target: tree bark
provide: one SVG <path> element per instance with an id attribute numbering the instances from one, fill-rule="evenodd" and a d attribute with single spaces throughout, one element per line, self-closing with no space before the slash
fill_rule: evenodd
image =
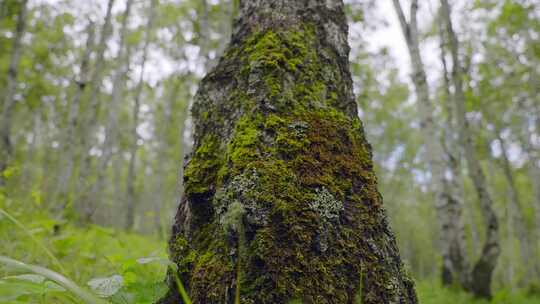
<path id="1" fill-rule="evenodd" d="M 135 186 L 136 180 L 136 165 L 138 145 L 138 138 L 137 128 L 139 124 L 139 119 L 140 103 L 144 81 L 144 75 L 151 38 L 151 32 L 153 27 L 154 11 L 156 4 L 156 0 L 151 0 L 150 14 L 146 29 L 141 66 L 141 69 L 134 99 L 133 114 L 133 124 L 131 130 L 132 139 L 129 150 L 129 158 L 127 184 L 127 195 L 126 230 L 132 230 L 135 216 L 136 200 Z"/>
<path id="2" fill-rule="evenodd" d="M 412 281 L 404 272 L 394 236 L 389 227 L 374 173 L 371 151 L 358 116 L 348 61 L 347 26 L 342 1 L 306 0 L 253 0 L 240 2 L 239 18 L 235 24 L 231 43 L 218 64 L 202 81 L 192 109 L 195 143 L 184 170 L 184 195 L 176 217 L 170 244 L 170 255 L 194 303 L 287 303 L 292 300 L 300 300 L 304 303 L 354 303 L 358 297 L 365 303 L 417 303 Z M 171 269 L 169 279 L 171 290 L 160 303 L 181 303 Z"/>
<path id="3" fill-rule="evenodd" d="M 425 153 L 431 176 L 431 188 L 434 195 L 434 204 L 437 211 L 440 233 L 440 240 L 441 252 L 443 260 L 441 273 L 443 285 L 450 285 L 457 284 L 465 286 L 469 283 L 469 267 L 465 251 L 463 223 L 461 218 L 462 210 L 462 202 L 452 194 L 449 182 L 445 178 L 445 171 L 446 167 L 443 148 L 440 139 L 437 134 L 437 126 L 434 122 L 434 106 L 431 99 L 425 70 L 420 51 L 419 36 L 417 21 L 418 0 L 413 0 L 411 4 L 409 21 L 407 21 L 399 0 L 392 0 L 408 47 L 413 73 L 412 79 L 416 89 L 418 111 L 420 115 L 420 127 L 422 131 L 426 149 Z"/>
<path id="4" fill-rule="evenodd" d="M 15 95 L 17 87 L 18 66 L 23 51 L 22 46 L 22 39 L 24 35 L 26 26 L 27 0 L 22 0 L 20 4 L 20 10 L 18 15 L 11 53 L 11 57 L 8 68 L 7 81 L 2 100 L 2 111 L 0 119 L 0 186 L 3 186 L 5 182 L 3 173 L 6 169 L 13 155 L 13 149 L 11 140 L 11 131 L 14 107 L 16 102 Z"/>
<path id="5" fill-rule="evenodd" d="M 465 98 L 463 87 L 463 72 L 459 56 L 459 42 L 453 28 L 451 17 L 450 7 L 447 0 L 441 0 L 441 8 L 442 16 L 446 23 L 446 31 L 448 35 L 450 49 L 453 62 L 452 74 L 452 78 L 459 131 L 461 145 L 464 147 L 464 155 L 467 162 L 469 175 L 477 193 L 486 227 L 486 234 L 481 254 L 478 260 L 473 267 L 469 289 L 478 297 L 491 298 L 491 285 L 492 277 L 500 252 L 499 227 L 498 219 L 493 207 L 493 202 L 488 190 L 484 173 L 476 154 L 473 137 L 466 117 Z"/>

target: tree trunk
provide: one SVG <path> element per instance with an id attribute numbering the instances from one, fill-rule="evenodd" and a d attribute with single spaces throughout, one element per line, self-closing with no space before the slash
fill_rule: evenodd
<path id="1" fill-rule="evenodd" d="M 308 303 L 354 303 L 358 296 L 363 303 L 417 303 L 412 282 L 404 272 L 394 236 L 389 227 L 374 173 L 371 151 L 358 116 L 349 69 L 346 19 L 341 1 L 307 0 L 240 1 L 240 17 L 236 22 L 231 43 L 218 64 L 202 81 L 192 109 L 195 144 L 184 171 L 185 192 L 176 217 L 170 242 L 171 257 L 194 303 L 286 303 L 296 299 Z M 169 278 L 171 291 L 160 303 L 181 303 L 172 274 Z"/>
<path id="2" fill-rule="evenodd" d="M 525 267 L 524 271 L 525 273 L 525 282 L 528 283 L 533 275 L 534 265 L 531 264 L 531 257 L 533 253 L 533 249 L 534 241 L 530 238 L 526 223 L 526 219 L 520 200 L 520 198 L 512 170 L 512 166 L 508 157 L 508 152 L 506 143 L 501 136 L 500 132 L 496 132 L 496 136 L 501 148 L 502 165 L 503 172 L 509 188 L 509 214 L 508 214 L 512 228 L 516 228 L 516 235 L 519 242 L 521 258 L 522 263 Z"/>
<path id="3" fill-rule="evenodd" d="M 56 201 L 60 201 L 61 211 L 69 204 L 70 200 L 68 197 L 70 190 L 71 181 L 76 157 L 76 139 L 75 135 L 80 123 L 80 105 L 82 97 L 88 84 L 89 63 L 94 43 L 94 25 L 91 21 L 87 27 L 87 39 L 81 63 L 79 75 L 79 79 L 75 81 L 76 87 L 69 109 L 65 136 L 62 142 L 63 150 L 65 154 L 62 156 L 64 164 L 58 181 L 57 190 L 54 199 Z"/>
<path id="4" fill-rule="evenodd" d="M 140 98 L 141 100 L 142 91 L 144 83 L 144 75 L 151 35 L 153 25 L 154 11 L 156 4 L 156 0 L 152 0 L 150 10 L 150 14 L 146 29 L 144 46 L 143 47 L 143 53 L 141 65 L 141 69 L 134 99 L 133 114 L 133 124 L 131 130 L 132 139 L 129 150 L 129 160 L 127 182 L 127 195 L 126 230 L 131 230 L 133 227 L 135 214 L 136 202 L 135 184 L 136 182 L 136 161 L 138 146 L 138 139 L 137 128 L 139 124 Z"/>
<path id="5" fill-rule="evenodd" d="M 470 204 L 466 205 L 464 203 L 465 192 L 464 187 L 464 181 L 462 175 L 462 152 L 459 146 L 459 128 L 456 120 L 457 112 L 455 105 L 454 96 L 451 92 L 450 87 L 450 75 L 446 58 L 447 52 L 447 41 L 444 22 L 442 19 L 438 27 L 440 41 L 441 59 L 443 70 L 444 105 L 446 113 L 445 129 L 443 147 L 447 160 L 449 176 L 445 176 L 445 187 L 448 187 L 447 193 L 449 193 L 454 201 L 460 206 L 461 211 L 459 217 L 462 221 L 460 224 L 461 238 L 465 243 L 465 221 L 462 215 L 463 211 L 468 215 L 466 219 L 469 223 L 472 241 L 472 253 L 478 252 L 478 246 L 479 240 L 477 228 L 474 219 L 474 209 Z M 463 246 L 462 253 L 467 254 L 465 246 L 462 242 Z M 467 274 L 467 279 L 470 279 L 470 274 Z M 463 210 L 468 206 L 470 210 Z"/>
<path id="6" fill-rule="evenodd" d="M 465 251 L 463 226 L 461 217 L 462 211 L 462 203 L 450 192 L 451 188 L 444 176 L 446 166 L 441 141 L 437 134 L 437 127 L 433 119 L 434 108 L 430 96 L 425 69 L 420 53 L 419 36 L 417 21 L 418 0 L 413 0 L 411 4 L 409 21 L 407 21 L 399 0 L 393 0 L 394 6 L 397 13 L 408 48 L 411 60 L 413 73 L 412 79 L 415 86 L 417 98 L 417 104 L 421 122 L 420 126 L 422 131 L 426 148 L 426 158 L 431 174 L 431 187 L 435 200 L 434 204 L 436 208 L 440 227 L 440 244 L 443 261 L 441 274 L 443 285 L 459 284 L 466 287 L 469 280 L 469 267 Z"/>
<path id="7" fill-rule="evenodd" d="M 463 88 L 463 72 L 459 56 L 459 42 L 453 28 L 451 17 L 450 8 L 447 0 L 441 0 L 441 8 L 442 16 L 445 20 L 451 54 L 453 60 L 452 79 L 454 87 L 454 94 L 457 113 L 457 118 L 461 143 L 464 148 L 464 154 L 467 162 L 469 174 L 477 193 L 486 227 L 486 234 L 481 254 L 473 268 L 471 276 L 470 289 L 476 296 L 480 297 L 491 298 L 491 285 L 492 277 L 500 252 L 499 227 L 497 216 L 494 210 L 492 199 L 488 191 L 485 176 L 479 161 L 477 158 L 472 135 L 466 116 L 465 99 Z"/>
<path id="8" fill-rule="evenodd" d="M 119 51 L 117 57 L 119 64 L 113 75 L 113 80 L 111 97 L 111 101 L 108 105 L 108 116 L 105 127 L 105 138 L 101 148 L 101 154 L 97 166 L 96 179 L 92 185 L 89 194 L 83 202 L 85 206 L 83 215 L 86 222 L 90 222 L 93 215 L 96 209 L 97 204 L 100 200 L 101 195 L 104 190 L 105 176 L 111 159 L 113 154 L 113 149 L 117 141 L 118 133 L 118 112 L 120 104 L 124 95 L 126 76 L 129 69 L 129 62 L 131 55 L 131 48 L 126 42 L 128 31 L 128 21 L 131 11 L 133 0 L 128 0 L 124 11 L 120 31 L 120 36 Z"/>
<path id="9" fill-rule="evenodd" d="M 4 17 L 6 4 L 6 1 L 4 0 L 5 1 L 0 1 L 0 20 L 1 22 Z"/>
<path id="10" fill-rule="evenodd" d="M 533 204 L 535 212 L 535 219 L 537 247 L 536 253 L 538 257 L 540 253 L 540 155 L 537 148 L 536 150 L 532 141 L 532 136 L 527 119 L 530 114 L 529 109 L 524 109 L 524 115 L 526 124 L 524 129 L 527 137 L 525 144 L 525 148 L 529 157 L 529 172 L 531 179 L 533 189 L 534 199 Z M 529 100 L 531 103 L 532 112 L 535 113 L 535 127 L 537 134 L 540 133 L 540 76 L 538 72 L 534 67 L 540 62 L 537 58 L 532 47 L 527 47 L 527 57 L 532 63 L 530 70 L 528 85 L 529 91 Z M 524 33 L 528 45 L 534 45 L 538 43 L 538 39 L 534 40 L 530 33 L 527 29 Z M 537 276 L 540 276 L 540 260 L 535 258 L 535 272 Z"/>
<path id="11" fill-rule="evenodd" d="M 78 198 L 83 218 L 87 222 L 93 213 L 95 208 L 92 204 L 92 198 L 89 197 L 93 184 L 89 181 L 92 157 L 89 152 L 92 144 L 93 133 L 99 114 L 99 102 L 98 98 L 101 88 L 102 76 L 105 58 L 105 51 L 107 47 L 107 42 L 111 34 L 111 28 L 112 10 L 115 0 L 109 0 L 105 18 L 100 34 L 100 38 L 97 47 L 96 58 L 92 75 L 90 81 L 90 97 L 88 105 L 84 113 L 83 120 L 79 129 L 80 144 L 79 142 L 80 156 L 79 180 L 78 188 L 79 196 Z"/>
<path id="12" fill-rule="evenodd" d="M 18 15 L 11 53 L 11 58 L 9 63 L 6 87 L 4 90 L 2 100 L 2 111 L 0 119 L 0 186 L 3 186 L 5 182 L 3 173 L 6 169 L 13 155 L 13 149 L 11 139 L 11 131 L 14 107 L 16 102 L 15 96 L 17 85 L 18 68 L 21 55 L 23 50 L 22 47 L 22 39 L 25 32 L 27 8 L 27 0 L 22 0 L 20 6 L 20 10 Z"/>

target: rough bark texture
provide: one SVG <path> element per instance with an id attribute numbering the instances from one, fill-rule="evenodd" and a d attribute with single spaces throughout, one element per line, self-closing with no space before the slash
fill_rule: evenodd
<path id="1" fill-rule="evenodd" d="M 457 118 L 461 144 L 464 148 L 464 155 L 467 162 L 469 175 L 479 198 L 480 205 L 486 228 L 486 234 L 482 251 L 478 260 L 473 267 L 469 289 L 478 297 L 491 298 L 491 283 L 493 274 L 500 252 L 499 227 L 498 219 L 493 207 L 493 202 L 488 190 L 485 175 L 476 154 L 472 134 L 466 117 L 465 98 L 463 87 L 463 79 L 464 75 L 459 56 L 459 42 L 453 28 L 451 17 L 450 7 L 447 0 L 441 0 L 441 10 L 446 26 L 453 63 L 452 76 L 452 80 L 454 87 L 454 98 L 457 111 Z"/>
<path id="2" fill-rule="evenodd" d="M 2 112 L 0 118 L 0 186 L 3 186 L 4 182 L 4 178 L 3 173 L 6 169 L 13 154 L 13 149 L 11 139 L 11 132 L 13 113 L 16 101 L 15 96 L 17 84 L 18 68 L 23 49 L 22 48 L 22 39 L 25 32 L 27 8 L 27 0 L 22 0 L 20 6 L 20 10 L 17 18 L 17 22 L 13 42 L 10 61 L 8 68 L 8 74 L 6 86 L 2 94 Z"/>
<path id="3" fill-rule="evenodd" d="M 176 217 L 170 244 L 170 253 L 194 303 L 233 303 L 236 297 L 243 303 L 286 303 L 297 299 L 305 303 L 354 303 L 357 296 L 365 303 L 417 303 L 412 282 L 404 272 L 393 233 L 389 228 L 374 174 L 370 147 L 366 140 L 357 112 L 348 62 L 347 25 L 341 1 L 308 0 L 254 0 L 240 2 L 240 18 L 236 21 L 231 43 L 217 66 L 203 79 L 192 110 L 194 125 L 194 149 L 186 164 L 184 175 L 185 192 Z M 160 303 L 181 303 L 170 275 L 171 291 Z"/>
<path id="4" fill-rule="evenodd" d="M 411 4 L 409 21 L 407 21 L 399 0 L 393 0 L 394 5 L 408 47 L 413 73 L 412 79 L 414 84 L 417 97 L 417 105 L 420 117 L 422 131 L 426 150 L 425 155 L 431 175 L 431 187 L 434 197 L 434 203 L 437 213 L 440 230 L 440 239 L 441 253 L 443 260 L 441 273 L 443 284 L 448 285 L 459 284 L 466 287 L 469 280 L 469 267 L 465 250 L 464 228 L 461 220 L 462 208 L 461 201 L 455 197 L 451 191 L 451 184 L 445 178 L 445 171 L 446 167 L 442 144 L 437 132 L 437 126 L 434 122 L 434 106 L 431 99 L 425 70 L 420 51 L 419 34 L 417 22 L 418 1 L 414 0 Z"/>

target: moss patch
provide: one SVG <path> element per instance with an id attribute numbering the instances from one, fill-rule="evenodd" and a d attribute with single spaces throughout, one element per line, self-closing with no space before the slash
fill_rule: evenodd
<path id="1" fill-rule="evenodd" d="M 300 28 L 259 32 L 246 39 L 239 50 L 230 50 L 214 72 L 231 75 L 236 87 L 222 100 L 227 106 L 215 102 L 199 104 L 208 107 L 197 115 L 194 120 L 202 122 L 199 131 L 205 133 L 185 171 L 186 191 L 196 225 L 190 233 L 189 249 L 173 257 L 179 265 L 185 265 L 194 303 L 222 303 L 240 283 L 241 303 L 284 303 L 298 298 L 305 303 L 351 303 L 363 285 L 363 303 L 380 303 L 398 297 L 399 283 L 389 273 L 400 273 L 401 262 L 389 258 L 388 254 L 396 251 L 393 238 L 388 230 L 382 207 L 382 200 L 377 190 L 370 149 L 365 139 L 360 120 L 340 110 L 339 104 L 346 92 L 338 76 L 337 66 L 327 65 L 326 58 L 334 51 L 321 45 L 313 25 Z M 220 127 L 204 124 L 208 117 L 223 117 Z M 238 74 L 228 72 L 231 66 L 243 67 Z M 185 247 L 183 239 L 177 239 L 172 246 Z"/>

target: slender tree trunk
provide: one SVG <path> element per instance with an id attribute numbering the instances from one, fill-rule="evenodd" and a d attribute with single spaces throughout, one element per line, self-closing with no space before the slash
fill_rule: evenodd
<path id="1" fill-rule="evenodd" d="M 463 89 L 463 73 L 459 56 L 459 42 L 453 28 L 451 17 L 450 8 L 447 0 L 441 0 L 441 8 L 442 16 L 446 23 L 446 30 L 448 34 L 449 44 L 453 61 L 452 80 L 454 87 L 456 108 L 458 113 L 457 117 L 461 144 L 464 148 L 464 152 L 468 167 L 468 171 L 477 193 L 486 227 L 486 233 L 485 240 L 480 257 L 472 269 L 470 288 L 475 295 L 480 297 L 491 298 L 491 285 L 492 277 L 500 252 L 499 227 L 497 216 L 494 210 L 492 199 L 488 191 L 485 176 L 479 160 L 477 158 L 472 135 L 466 116 L 465 101 L 465 97 Z"/>
<path id="2" fill-rule="evenodd" d="M 522 114 L 525 118 L 525 122 L 522 129 L 526 131 L 524 133 L 525 138 L 523 139 L 524 147 L 528 160 L 527 168 L 533 194 L 532 202 L 534 213 L 534 223 L 535 227 L 534 238 L 536 241 L 535 257 L 540 256 L 540 160 L 537 155 L 532 140 L 533 136 L 531 131 L 529 129 L 529 123 L 528 119 L 529 113 L 525 107 L 521 109 L 525 112 Z M 540 273 L 540 261 L 536 258 L 534 258 L 534 276 L 538 277 Z"/>
<path id="3" fill-rule="evenodd" d="M 540 155 L 538 151 L 540 149 L 535 149 L 532 139 L 532 135 L 530 131 L 527 119 L 525 119 L 526 123 L 524 128 L 527 138 L 525 145 L 529 159 L 529 173 L 531 177 L 534 199 L 533 205 L 535 212 L 536 240 L 536 248 L 537 246 L 536 257 L 540 256 Z M 534 48 L 528 46 L 527 51 L 527 56 L 531 63 L 529 74 L 529 100 L 531 103 L 532 112 L 535 113 L 535 127 L 537 134 L 540 133 L 540 76 L 535 68 L 540 62 L 534 52 Z M 538 39 L 533 39 L 530 32 L 527 29 L 524 33 L 525 38 L 526 36 L 527 45 L 531 46 L 538 43 Z M 535 260 L 535 273 L 537 277 L 540 276 L 540 259 L 536 258 Z M 528 117 L 530 114 L 530 110 L 524 108 L 524 117 Z"/>
<path id="4" fill-rule="evenodd" d="M 216 68 L 212 69 L 202 81 L 192 109 L 195 144 L 184 171 L 184 196 L 177 214 L 170 243 L 171 256 L 194 303 L 285 303 L 297 299 L 306 303 L 355 303 L 357 296 L 364 304 L 385 303 L 417 303 L 412 281 L 405 275 L 393 233 L 389 228 L 374 174 L 371 151 L 358 116 L 348 61 L 347 24 L 342 1 L 309 0 L 301 1 L 276 0 L 240 1 L 240 17 L 235 24 L 232 41 Z M 160 303 L 181 303 L 171 272 L 171 291 Z"/>
<path id="5" fill-rule="evenodd" d="M 127 25 L 131 11 L 133 0 L 128 0 L 124 11 L 120 31 L 120 38 L 119 51 L 117 57 L 119 64 L 113 75 L 113 81 L 111 97 L 111 101 L 108 106 L 108 116 L 105 127 L 105 136 L 104 141 L 101 147 L 101 154 L 97 166 L 96 177 L 95 181 L 91 184 L 89 195 L 85 198 L 84 218 L 84 222 L 90 222 L 95 211 L 98 203 L 101 199 L 101 195 L 104 191 L 104 185 L 106 177 L 107 169 L 113 154 L 113 149 L 117 142 L 118 132 L 118 112 L 120 104 L 124 95 L 126 76 L 129 68 L 130 52 L 131 48 L 126 42 L 128 31 Z M 89 125 L 94 126 L 97 122 L 96 120 Z"/>
<path id="6" fill-rule="evenodd" d="M 3 173 L 6 169 L 13 155 L 13 151 L 11 135 L 11 131 L 14 107 L 17 99 L 15 98 L 17 87 L 18 68 L 20 59 L 23 51 L 22 46 L 22 39 L 24 35 L 26 26 L 27 0 L 21 0 L 20 5 L 20 10 L 18 15 L 11 53 L 11 58 L 9 63 L 6 87 L 5 87 L 2 98 L 2 112 L 0 118 L 0 186 L 3 186 L 5 182 Z"/>
<path id="7" fill-rule="evenodd" d="M 525 215 L 520 201 L 520 197 L 514 177 L 512 167 L 508 157 L 508 152 L 506 143 L 501 136 L 500 132 L 496 132 L 497 139 L 501 147 L 502 165 L 503 172 L 509 188 L 509 215 L 511 226 L 516 228 L 516 234 L 520 247 L 521 261 L 525 268 L 525 281 L 529 282 L 533 274 L 531 271 L 535 268 L 531 263 L 531 257 L 533 253 L 532 246 L 534 241 L 530 238 L 526 223 Z"/>
<path id="8" fill-rule="evenodd" d="M 417 21 L 418 0 L 413 0 L 411 4 L 409 21 L 406 19 L 399 0 L 393 1 L 409 51 L 413 73 L 413 81 L 416 90 L 418 110 L 420 114 L 421 124 L 426 150 L 426 158 L 431 174 L 431 187 L 434 197 L 440 228 L 440 243 L 443 260 L 442 271 L 442 281 L 444 285 L 460 284 L 466 286 L 469 280 L 468 275 L 469 267 L 465 251 L 463 223 L 461 218 L 462 208 L 462 202 L 455 197 L 450 191 L 450 186 L 444 175 L 446 166 L 444 160 L 444 154 L 440 139 L 437 134 L 437 126 L 433 119 L 434 107 L 430 97 L 426 74 L 419 47 L 419 37 Z"/>
<path id="9" fill-rule="evenodd" d="M 158 156 L 156 167 L 157 167 L 158 183 L 157 187 L 158 191 L 158 198 L 154 205 L 156 214 L 154 221 L 155 221 L 155 226 L 159 236 L 162 237 L 165 235 L 162 223 L 162 215 L 161 211 L 164 205 L 169 206 L 164 204 L 163 203 L 163 195 L 165 191 L 164 185 L 165 183 L 164 176 L 166 176 L 165 165 L 167 162 L 167 157 L 171 154 L 167 152 L 172 148 L 168 145 L 167 136 L 171 129 L 175 130 L 174 134 L 178 134 L 178 138 L 182 144 L 183 142 L 183 137 L 185 118 L 187 115 L 187 107 L 184 107 L 180 113 L 181 126 L 178 128 L 174 125 L 175 121 L 173 117 L 174 106 L 178 101 L 181 81 L 177 80 L 170 91 L 164 106 L 165 116 L 163 127 L 159 139 L 160 137 Z M 174 197 L 177 198 L 181 197 L 182 189 L 182 185 L 180 182 L 177 188 L 175 186 Z M 183 176 L 183 166 L 180 166 L 180 170 L 179 174 L 174 176 Z M 183 159 L 176 159 L 176 163 L 182 164 Z M 167 223 L 170 222 L 170 217 L 167 217 Z M 183 144 L 179 145 L 183 150 Z M 169 198 L 170 197 L 166 196 L 168 202 Z M 183 156 L 183 152 L 179 154 Z"/>
<path id="10" fill-rule="evenodd" d="M 90 81 L 90 98 L 87 106 L 85 109 L 85 114 L 82 118 L 82 122 L 78 130 L 80 141 L 79 145 L 80 153 L 80 162 L 78 188 L 78 198 L 81 210 L 83 221 L 88 221 L 95 210 L 92 204 L 92 198 L 89 197 L 93 184 L 89 181 L 92 156 L 89 151 L 93 143 L 92 139 L 94 135 L 94 130 L 99 114 L 99 108 L 100 104 L 98 99 L 101 89 L 101 84 L 105 58 L 105 51 L 107 47 L 107 42 L 111 34 L 111 30 L 112 8 L 115 0 L 109 0 L 105 18 L 100 34 L 100 38 L 97 46 L 96 57 L 94 68 Z"/>
<path id="11" fill-rule="evenodd" d="M 2 21 L 5 16 L 6 12 L 5 14 L 6 6 L 6 0 L 2 0 L 4 1 L 0 1 L 0 22 Z"/>
<path id="12" fill-rule="evenodd" d="M 93 22 L 89 22 L 87 29 L 87 39 L 81 63 L 79 75 L 79 79 L 75 80 L 76 85 L 74 94 L 70 104 L 68 115 L 65 137 L 62 142 L 64 154 L 61 161 L 63 164 L 58 182 L 56 194 L 53 200 L 60 201 L 61 211 L 69 204 L 70 200 L 68 196 L 72 182 L 72 178 L 76 156 L 75 156 L 77 141 L 75 136 L 79 127 L 80 119 L 80 109 L 81 99 L 87 87 L 88 83 L 90 56 L 92 52 L 94 41 L 94 26 Z"/>
<path id="13" fill-rule="evenodd" d="M 141 99 L 144 82 L 144 74 L 148 55 L 148 51 L 151 40 L 151 35 L 153 26 L 154 12 L 156 4 L 156 0 L 152 0 L 150 10 L 150 14 L 147 25 L 141 65 L 141 69 L 135 95 L 133 111 L 133 124 L 131 130 L 132 139 L 129 150 L 129 160 L 127 182 L 127 195 L 126 230 L 131 230 L 133 227 L 135 214 L 136 202 L 135 183 L 136 185 L 136 165 L 138 145 L 138 139 L 137 128 L 139 124 L 140 101 Z"/>

